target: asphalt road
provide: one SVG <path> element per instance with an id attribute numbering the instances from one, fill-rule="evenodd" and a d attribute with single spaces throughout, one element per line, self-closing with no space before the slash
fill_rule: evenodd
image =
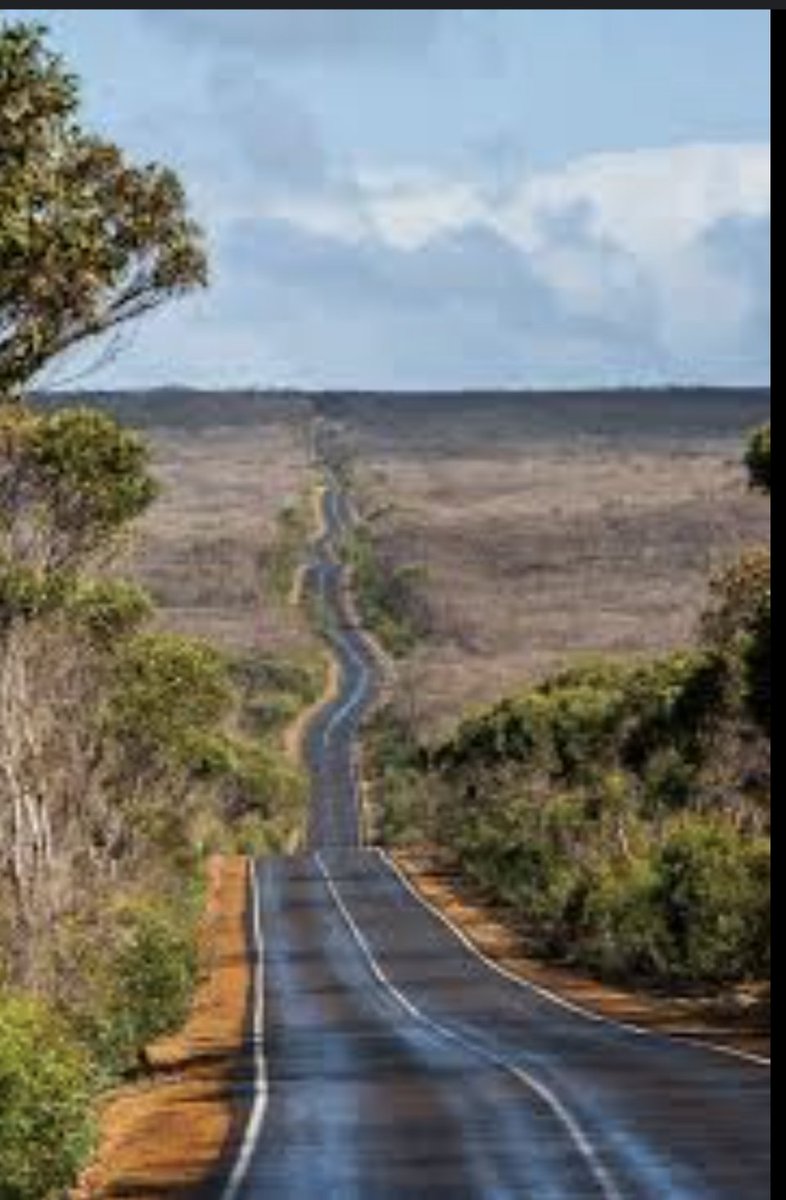
<path id="1" fill-rule="evenodd" d="M 223 1199 L 334 1200 L 583 1200 L 762 1200 L 770 1195 L 769 1072 L 754 1062 L 598 1020 L 491 969 L 415 896 L 383 855 L 361 846 L 352 743 L 378 680 L 375 661 L 358 630 L 347 626 L 340 569 L 331 556 L 329 538 L 321 544 L 310 572 L 312 588 L 320 595 L 342 669 L 340 694 L 313 723 L 306 748 L 314 779 L 308 853 L 258 864 L 255 881 L 255 935 L 260 946 L 257 1014 L 257 1088 L 247 1134 Z M 340 497 L 328 492 L 325 511 L 332 531 L 346 518 Z"/>

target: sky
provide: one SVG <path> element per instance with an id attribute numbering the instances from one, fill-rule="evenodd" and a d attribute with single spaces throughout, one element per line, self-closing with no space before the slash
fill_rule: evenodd
<path id="1" fill-rule="evenodd" d="M 405 388 L 542 387 L 768 383 L 770 366 L 770 13 L 764 10 L 89 10 L 5 9 L 2 16 L 44 20 L 56 47 L 82 79 L 85 122 L 139 158 L 176 168 L 207 238 L 212 283 L 205 293 L 179 301 L 128 332 L 119 358 L 90 377 L 90 386 Z M 43 383 L 67 385 L 73 364 L 58 365 Z"/>

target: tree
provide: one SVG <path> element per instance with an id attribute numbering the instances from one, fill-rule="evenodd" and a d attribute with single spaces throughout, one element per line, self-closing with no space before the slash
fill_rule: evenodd
<path id="1" fill-rule="evenodd" d="M 769 422 L 755 430 L 749 439 L 745 459 L 751 487 L 755 489 L 769 494 L 771 490 L 771 427 Z"/>
<path id="2" fill-rule="evenodd" d="M 17 933 L 14 955 L 20 978 L 32 979 L 38 941 L 68 899 L 62 886 L 77 877 L 71 866 L 80 860 L 83 879 L 91 840 L 84 831 L 107 824 L 106 789 L 101 786 L 104 755 L 100 718 L 115 642 L 134 632 L 149 613 L 144 597 L 128 586 L 109 579 L 91 583 L 81 572 L 109 554 L 126 525 L 149 505 L 157 491 L 149 471 L 149 451 L 141 440 L 104 414 L 80 409 L 38 414 L 16 404 L 0 408 L 0 902 L 9 899 L 1 887 L 8 880 Z"/>
<path id="3" fill-rule="evenodd" d="M 183 189 L 174 173 L 155 164 L 131 165 L 117 146 L 84 131 L 78 121 L 79 93 L 77 81 L 44 43 L 45 29 L 35 24 L 0 25 L 0 396 L 18 394 L 46 364 L 69 349 L 94 338 L 206 282 L 206 262 L 197 226 L 188 218 Z"/>

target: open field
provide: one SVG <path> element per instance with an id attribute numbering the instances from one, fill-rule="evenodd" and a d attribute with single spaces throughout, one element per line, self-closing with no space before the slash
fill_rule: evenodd
<path id="1" fill-rule="evenodd" d="M 769 397 L 763 393 L 696 392 L 586 394 L 582 395 L 370 397 L 327 398 L 319 406 L 357 456 L 377 498 L 391 501 L 394 509 L 377 523 L 384 554 L 395 563 L 423 563 L 430 633 L 402 667 L 402 694 L 419 726 L 431 732 L 444 727 L 468 707 L 497 697 L 527 677 L 542 675 L 575 654 L 649 652 L 689 641 L 704 600 L 707 575 L 742 545 L 769 537 L 769 505 L 748 491 L 740 460 L 746 432 L 766 416 Z"/>
<path id="2" fill-rule="evenodd" d="M 155 473 L 162 486 L 162 494 L 136 531 L 128 560 L 133 572 L 152 593 L 162 611 L 159 620 L 164 627 L 206 638 L 234 652 L 287 653 L 304 649 L 304 631 L 298 616 L 276 601 L 265 586 L 265 570 L 276 543 L 278 514 L 286 505 L 297 502 L 310 482 L 307 433 L 311 410 L 307 401 L 169 391 L 110 398 L 110 406 L 128 423 L 140 426 L 153 445 Z"/>
<path id="3" fill-rule="evenodd" d="M 232 651 L 286 652 L 303 647 L 303 622 L 272 594 L 265 577 L 278 539 L 277 519 L 282 510 L 302 499 L 314 479 L 309 467 L 309 431 L 313 409 L 308 398 L 255 392 L 208 392 L 172 387 L 139 392 L 96 394 L 53 394 L 36 397 L 41 405 L 96 404 L 142 432 L 153 448 L 154 471 L 162 493 L 135 531 L 120 570 L 134 574 L 161 606 L 160 624 L 170 629 L 207 638 Z"/>

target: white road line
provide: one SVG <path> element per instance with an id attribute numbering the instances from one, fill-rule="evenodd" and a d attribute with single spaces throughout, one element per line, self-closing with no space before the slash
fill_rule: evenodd
<path id="1" fill-rule="evenodd" d="M 410 1017 L 429 1030 L 433 1037 L 460 1046 L 463 1050 L 512 1076 L 527 1089 L 535 1093 L 566 1131 L 605 1200 L 624 1200 L 621 1193 L 580 1124 L 555 1094 L 525 1071 L 493 1052 L 427 1016 L 391 982 L 380 965 L 331 877 L 321 854 L 317 853 L 314 858 L 332 899 L 365 959 L 374 978 Z"/>
<path id="2" fill-rule="evenodd" d="M 734 1048 L 690 1038 L 670 1037 L 636 1025 L 607 1017 L 568 1000 L 539 985 L 521 978 L 490 959 L 443 913 L 419 893 L 396 864 L 384 850 L 376 851 L 416 900 L 443 923 L 473 955 L 498 975 L 575 1015 L 600 1024 L 606 1024 L 638 1037 L 650 1037 L 703 1049 L 765 1068 L 771 1068 L 771 1059 Z M 337 725 L 362 697 L 371 674 L 366 664 L 354 651 L 347 638 L 342 641 L 349 655 L 360 668 L 362 673 L 356 689 L 342 708 L 334 714 L 326 728 L 324 738 L 326 747 L 331 739 Z M 334 520 L 336 516 L 334 493 L 327 493 L 334 499 Z"/>
<path id="3" fill-rule="evenodd" d="M 375 852 L 397 877 L 402 885 L 417 902 L 447 927 L 469 952 L 493 972 L 519 987 L 534 994 L 571 1013 L 592 1022 L 608 1025 L 639 1037 L 656 1038 L 674 1045 L 681 1044 L 710 1051 L 767 1068 L 771 1067 L 771 1059 L 714 1043 L 704 1042 L 691 1038 L 672 1036 L 605 1016 L 568 1000 L 542 986 L 516 975 L 485 955 L 452 920 L 432 903 L 423 897 L 387 852 L 378 847 Z"/>
<path id="4" fill-rule="evenodd" d="M 343 647 L 346 651 L 348 656 L 360 670 L 360 676 L 351 694 L 341 707 L 334 712 L 324 731 L 323 739 L 326 746 L 331 740 L 338 725 L 356 707 L 363 701 L 370 679 L 370 672 L 362 658 L 355 652 L 347 640 L 343 640 Z"/>
<path id="5" fill-rule="evenodd" d="M 254 1151 L 257 1146 L 267 1111 L 269 1099 L 269 1085 L 267 1063 L 265 1051 L 265 991 L 264 946 L 259 888 L 256 866 L 252 861 L 250 866 L 251 888 L 251 899 L 253 906 L 253 940 L 256 959 L 253 1031 L 255 1069 L 254 1100 L 241 1147 L 231 1175 L 222 1196 L 222 1200 L 235 1200 L 246 1182 Z"/>

